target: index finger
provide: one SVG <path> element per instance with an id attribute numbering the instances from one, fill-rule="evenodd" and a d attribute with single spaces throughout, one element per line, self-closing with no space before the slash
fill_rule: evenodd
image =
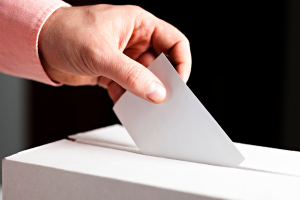
<path id="1" fill-rule="evenodd" d="M 191 70 L 191 56 L 190 45 L 188 39 L 178 29 L 173 26 L 162 20 L 158 19 L 157 22 L 156 27 L 153 33 L 152 38 L 152 45 L 158 52 L 162 52 L 167 55 L 171 63 L 173 63 L 178 73 L 186 83 L 189 78 Z"/>

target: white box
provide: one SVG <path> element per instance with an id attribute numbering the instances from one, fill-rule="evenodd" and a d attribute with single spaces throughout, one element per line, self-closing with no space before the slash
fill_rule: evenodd
<path id="1" fill-rule="evenodd" d="M 291 151 L 241 144 L 235 144 L 245 157 L 245 161 L 237 168 L 223 167 L 189 162 L 142 155 L 129 136 L 124 128 L 118 125 L 70 136 L 71 140 L 62 140 L 21 152 L 3 159 L 3 199 L 8 200 L 73 199 L 100 199 L 111 200 L 120 199 L 124 200 L 149 199 L 162 199 L 166 200 L 189 199 L 300 199 L 300 153 Z"/>

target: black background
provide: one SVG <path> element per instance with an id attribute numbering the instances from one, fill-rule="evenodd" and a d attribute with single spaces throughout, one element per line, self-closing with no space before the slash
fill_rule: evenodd
<path id="1" fill-rule="evenodd" d="M 238 142 L 279 148 L 300 150 L 300 137 L 296 135 L 300 129 L 297 125 L 298 119 L 289 114 L 289 110 L 296 110 L 299 106 L 296 100 L 291 108 L 288 94 L 300 92 L 294 89 L 298 87 L 295 83 L 289 83 L 288 58 L 289 48 L 287 44 L 289 40 L 288 27 L 288 4 L 284 1 L 204 1 L 136 1 L 132 0 L 124 1 L 109 0 L 105 1 L 84 1 L 68 0 L 73 5 L 87 5 L 99 3 L 120 4 L 129 4 L 138 5 L 162 19 L 172 24 L 187 36 L 190 42 L 193 61 L 191 77 L 187 84 L 233 141 Z M 65 86 L 56 88 L 31 81 L 31 146 L 39 145 L 67 137 L 67 135 L 105 126 L 119 122 L 112 110 L 113 103 L 109 98 L 106 91 L 98 87 L 71 87 Z M 294 119 L 294 124 L 287 123 L 290 119 Z M 299 138 L 299 142 L 294 142 L 295 138 Z M 291 53 L 297 54 L 296 50 Z"/>

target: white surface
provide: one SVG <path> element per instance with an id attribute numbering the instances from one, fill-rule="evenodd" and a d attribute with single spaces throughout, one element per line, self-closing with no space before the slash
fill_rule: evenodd
<path id="1" fill-rule="evenodd" d="M 40 199 L 37 197 L 45 197 L 45 199 L 62 199 L 67 196 L 77 199 L 94 199 L 92 198 L 83 198 L 87 195 L 94 198 L 106 195 L 110 197 L 104 199 L 125 199 L 129 195 L 135 195 L 148 194 L 150 188 L 156 189 L 150 193 L 150 197 L 157 194 L 157 191 L 163 191 L 159 199 L 163 199 L 164 192 L 173 191 L 181 194 L 196 195 L 226 199 L 300 199 L 300 178 L 296 177 L 263 172 L 195 163 L 155 157 L 149 156 L 74 142 L 66 140 L 59 141 L 13 155 L 4 160 L 4 195 L 9 199 Z M 118 198 L 110 198 L 113 194 L 119 194 Z M 110 189 L 105 192 L 102 187 L 108 187 L 109 184 Z"/>
<path id="2" fill-rule="evenodd" d="M 2 186 L 0 184 L 0 200 L 2 200 Z"/>
<path id="3" fill-rule="evenodd" d="M 262 171 L 268 172 L 288 175 L 300 177 L 300 152 L 277 149 L 244 144 L 234 143 L 239 150 L 245 156 L 245 160 L 237 167 L 244 169 Z M 133 152 L 139 152 L 138 148 L 136 147 L 125 128 L 120 125 L 116 124 L 111 126 L 94 130 L 83 133 L 76 134 L 69 137 L 73 139 L 77 142 L 112 148 L 122 150 Z"/>
<path id="4" fill-rule="evenodd" d="M 226 134 L 197 98 L 183 81 L 163 54 L 161 54 L 148 68 L 160 79 L 166 88 L 167 92 L 167 98 L 162 104 L 154 104 L 137 97 L 129 92 L 125 92 L 115 105 L 113 109 L 120 120 L 140 150 L 143 154 L 189 161 L 212 164 L 226 166 L 236 166 L 243 161 L 243 157 Z"/>
<path id="5" fill-rule="evenodd" d="M 245 157 L 245 160 L 238 167 L 246 169 L 263 171 L 281 174 L 289 175 L 294 176 L 300 178 L 300 152 L 278 149 L 271 148 L 258 146 L 243 144 L 236 143 L 237 148 L 240 150 Z M 300 190 L 300 185 L 299 188 Z"/>
<path id="6" fill-rule="evenodd" d="M 137 153 L 141 153 L 139 149 L 137 147 L 124 127 L 120 125 L 116 124 L 117 125 L 114 125 L 90 131 L 83 133 L 79 133 L 74 135 L 70 135 L 69 138 L 76 140 L 77 142 L 94 145 L 105 147 L 132 152 Z"/>

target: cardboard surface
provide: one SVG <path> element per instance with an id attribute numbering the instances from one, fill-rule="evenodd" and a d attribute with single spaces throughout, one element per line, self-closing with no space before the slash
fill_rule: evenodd
<path id="1" fill-rule="evenodd" d="M 135 96 L 128 91 L 123 94 L 113 108 L 119 119 L 143 154 L 174 159 L 225 166 L 237 166 L 243 161 L 243 157 L 223 130 L 188 87 L 183 81 L 164 55 L 162 54 L 147 68 L 151 71 L 160 79 L 166 88 L 167 92 L 166 100 L 160 104 L 154 104 Z"/>
<path id="2" fill-rule="evenodd" d="M 220 199 L 300 199 L 300 182 L 298 161 L 292 161 L 299 158 L 299 152 L 294 152 L 248 145 L 236 144 L 241 151 L 250 158 L 248 162 L 257 168 L 265 166 L 282 174 L 253 170 L 216 166 L 149 156 L 131 152 L 75 142 L 68 140 L 62 140 L 50 144 L 24 151 L 6 158 L 3 162 L 3 184 L 4 200 L 13 199 L 102 199 L 110 200 L 119 199 Z M 96 139 L 98 135 L 105 138 L 106 142 L 110 142 L 116 139 L 114 132 L 123 128 L 121 126 L 109 127 L 110 131 L 95 130 L 90 133 L 79 134 L 82 140 L 85 136 L 91 140 Z M 117 144 L 133 145 L 125 139 Z M 271 155 L 272 159 L 266 161 L 263 157 Z M 281 163 L 286 163 L 277 168 L 273 166 Z M 129 137 L 120 136 L 124 139 Z M 261 164 L 260 158 L 264 160 Z M 278 161 L 275 162 L 275 156 Z"/>

